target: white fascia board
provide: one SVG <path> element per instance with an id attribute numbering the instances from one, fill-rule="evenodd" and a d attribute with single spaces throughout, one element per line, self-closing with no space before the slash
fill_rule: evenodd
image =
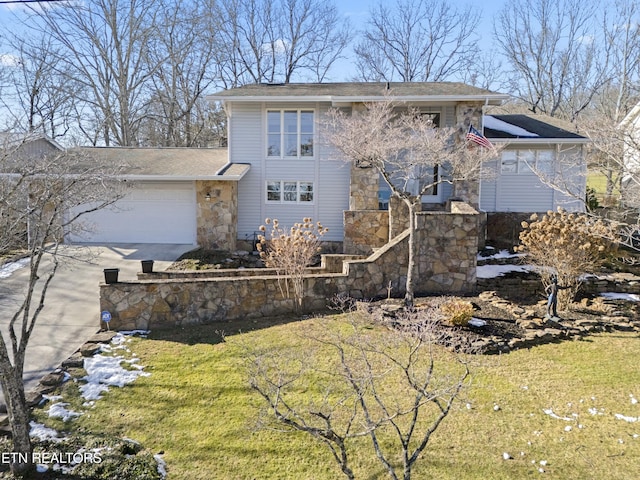
<path id="1" fill-rule="evenodd" d="M 228 175 L 224 176 L 214 175 L 179 176 L 157 175 L 119 175 L 118 178 L 129 181 L 161 181 L 172 182 L 204 180 L 219 181 L 240 181 L 246 172 L 244 172 L 239 175 Z"/>
<path id="2" fill-rule="evenodd" d="M 507 95 L 498 94 L 494 95 L 475 95 L 461 96 L 425 95 L 397 96 L 391 95 L 387 97 L 385 96 L 365 96 L 332 97 L 332 104 L 349 103 L 355 103 L 372 102 L 388 100 L 405 103 L 422 102 L 438 103 L 453 102 L 476 101 L 481 101 L 488 105 L 499 105 L 510 97 Z"/>
<path id="3" fill-rule="evenodd" d="M 496 138 L 487 137 L 491 142 L 496 144 L 517 145 L 527 145 L 525 144 L 544 145 L 569 144 L 584 144 L 591 143 L 591 140 L 587 138 L 580 139 L 558 138 L 553 139 L 545 138 L 520 138 L 516 139 Z"/>
<path id="4" fill-rule="evenodd" d="M 330 103 L 335 106 L 354 103 L 373 102 L 388 100 L 407 103 L 416 102 L 430 102 L 435 103 L 450 102 L 481 101 L 488 105 L 500 105 L 504 101 L 510 98 L 510 95 L 500 94 L 493 95 L 449 95 L 445 96 L 439 95 L 383 96 L 241 96 L 210 96 L 206 98 L 212 101 L 239 102 L 239 103 L 254 102 L 291 103 L 318 102 Z"/>

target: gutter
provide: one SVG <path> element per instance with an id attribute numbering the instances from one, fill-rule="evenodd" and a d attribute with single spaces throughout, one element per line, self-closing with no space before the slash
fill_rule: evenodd
<path id="1" fill-rule="evenodd" d="M 437 95 L 383 96 L 378 95 L 372 96 L 360 96 L 356 95 L 348 96 L 336 96 L 332 95 L 314 96 L 291 96 L 287 95 L 269 96 L 265 95 L 255 96 L 236 96 L 212 95 L 205 97 L 210 101 L 241 102 L 239 103 L 252 102 L 284 102 L 288 103 L 321 102 L 336 104 L 345 103 L 353 103 L 372 102 L 388 100 L 400 102 L 453 102 L 476 101 L 484 101 L 485 105 L 492 104 L 499 105 L 505 100 L 509 99 L 510 95 L 500 94 L 492 95 L 470 95 L 466 96 L 454 95 Z"/>

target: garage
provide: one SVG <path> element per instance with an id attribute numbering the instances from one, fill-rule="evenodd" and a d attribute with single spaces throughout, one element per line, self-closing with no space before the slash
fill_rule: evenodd
<path id="1" fill-rule="evenodd" d="M 72 243 L 156 243 L 179 244 L 196 244 L 196 201 L 194 181 L 143 182 L 139 181 L 130 185 L 124 197 L 112 206 L 83 216 L 82 221 L 83 232 L 75 232 L 66 239 Z"/>

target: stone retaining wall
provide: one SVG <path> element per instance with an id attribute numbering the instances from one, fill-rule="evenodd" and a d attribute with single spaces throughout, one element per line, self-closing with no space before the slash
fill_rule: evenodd
<path id="1" fill-rule="evenodd" d="M 477 280 L 477 291 L 496 291 L 507 295 L 521 298 L 528 297 L 540 299 L 544 298 L 544 292 L 539 275 L 534 273 L 511 273 L 504 276 L 492 278 L 482 278 Z M 607 292 L 612 292 L 634 294 L 640 294 L 640 277 L 630 274 L 615 273 L 596 276 L 590 276 L 585 279 L 579 290 L 579 295 L 596 295 Z"/>
<path id="2" fill-rule="evenodd" d="M 100 286 L 100 311 L 109 311 L 113 317 L 109 326 L 113 329 L 143 329 L 205 323 L 290 314 L 296 310 L 293 300 L 285 297 L 281 289 L 282 280 L 273 275 L 260 275 L 256 270 L 249 272 L 245 269 L 228 272 L 216 271 L 215 275 L 193 272 L 192 278 L 152 278 Z M 476 277 L 477 211 L 455 203 L 451 213 L 437 212 L 423 212 L 417 215 L 417 234 L 419 245 L 415 293 L 466 293 L 474 290 Z M 324 263 L 325 270 L 307 274 L 304 278 L 305 300 L 298 313 L 324 311 L 332 297 L 339 292 L 355 298 L 373 298 L 404 295 L 408 257 L 409 229 L 405 231 L 365 259 L 340 256 L 328 256 Z M 339 272 L 339 262 L 344 263 Z"/>
<path id="3" fill-rule="evenodd" d="M 343 248 L 345 254 L 368 255 L 372 253 L 374 249 L 384 246 L 389 240 L 389 212 L 384 210 L 347 210 L 343 212 L 344 220 L 344 237 Z"/>

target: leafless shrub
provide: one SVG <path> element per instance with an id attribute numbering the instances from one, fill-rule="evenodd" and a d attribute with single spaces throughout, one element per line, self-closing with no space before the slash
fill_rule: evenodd
<path id="1" fill-rule="evenodd" d="M 288 230 L 280 226 L 278 220 L 266 218 L 265 223 L 272 226 L 268 235 L 266 225 L 260 226 L 260 231 L 264 233 L 258 237 L 259 242 L 257 248 L 266 267 L 276 269 L 279 284 L 282 294 L 287 298 L 294 297 L 296 308 L 302 307 L 304 295 L 304 275 L 307 267 L 311 264 L 321 249 L 321 238 L 328 230 L 319 222 L 314 224 L 311 218 L 304 218 L 302 223 L 296 223 Z"/>

